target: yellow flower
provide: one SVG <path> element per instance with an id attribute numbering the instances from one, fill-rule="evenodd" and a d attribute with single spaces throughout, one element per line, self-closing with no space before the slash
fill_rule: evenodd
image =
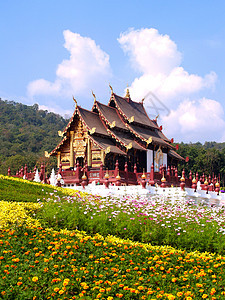
<path id="1" fill-rule="evenodd" d="M 37 282 L 38 281 L 38 277 L 36 276 L 35 275 L 32 279 L 33 282 Z"/>

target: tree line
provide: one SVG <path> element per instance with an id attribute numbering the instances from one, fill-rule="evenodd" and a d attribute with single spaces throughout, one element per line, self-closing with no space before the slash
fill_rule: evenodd
<path id="1" fill-rule="evenodd" d="M 57 114 L 44 110 L 40 110 L 38 104 L 31 106 L 26 105 L 12 101 L 2 100 L 0 97 L 0 174 L 7 174 L 8 167 L 10 166 L 13 174 L 26 163 L 28 166 L 28 170 L 33 169 L 36 164 L 39 168 L 42 162 L 45 162 L 49 172 L 52 167 L 56 167 L 56 160 L 53 158 L 47 160 L 44 156 L 44 151 L 52 151 L 61 139 L 57 134 L 59 130 L 63 130 L 67 124 L 68 120 Z M 185 169 L 186 177 L 190 171 L 201 174 L 204 172 L 207 175 L 212 174 L 220 174 L 223 186 L 225 186 L 225 143 L 207 142 L 203 144 L 199 143 L 191 143 L 187 144 L 183 143 L 178 144 L 179 148 L 177 152 L 184 158 L 189 157 L 188 162 L 181 162 L 179 165 L 179 174 L 181 174 L 181 170 Z"/>
<path id="2" fill-rule="evenodd" d="M 28 167 L 28 170 L 33 169 L 35 165 L 40 166 L 41 162 L 44 160 L 49 168 L 56 165 L 54 158 L 46 160 L 44 156 L 44 151 L 52 151 L 59 142 L 61 137 L 58 137 L 58 130 L 63 130 L 67 124 L 69 122 L 61 116 L 46 110 L 40 110 L 38 104 L 31 106 L 26 105 L 12 101 L 2 100 L 0 97 L 0 174 L 7 174 L 8 167 L 10 166 L 13 174 L 15 174 L 17 170 L 27 163 Z"/>

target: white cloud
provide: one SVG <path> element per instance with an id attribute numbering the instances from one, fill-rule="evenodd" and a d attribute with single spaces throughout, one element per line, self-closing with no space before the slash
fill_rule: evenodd
<path id="1" fill-rule="evenodd" d="M 57 68 L 55 81 L 51 82 L 44 79 L 38 79 L 28 84 L 28 95 L 32 97 L 36 95 L 47 95 L 69 97 L 73 95 L 85 95 L 90 94 L 91 89 L 99 91 L 103 84 L 108 84 L 111 73 L 109 59 L 109 55 L 102 50 L 91 38 L 85 37 L 67 30 L 63 31 L 65 42 L 64 47 L 70 52 L 70 58 L 61 62 Z"/>
<path id="2" fill-rule="evenodd" d="M 56 114 L 58 114 L 68 119 L 72 116 L 73 112 L 72 110 L 66 110 L 59 106 L 54 104 L 55 105 L 48 105 L 50 106 L 43 105 L 39 105 L 39 110 L 45 110 L 43 111 L 47 110 L 48 112 L 52 112 Z"/>
<path id="3" fill-rule="evenodd" d="M 139 71 L 141 75 L 135 78 L 130 86 L 131 97 L 136 100 L 140 100 L 147 95 L 145 102 L 145 106 L 149 114 L 159 114 L 153 109 L 155 105 L 162 108 L 164 104 L 169 110 L 164 110 L 164 114 L 170 110 L 169 116 L 166 116 L 160 111 L 164 131 L 168 137 L 174 137 L 175 140 L 188 142 L 192 141 L 221 140 L 223 131 L 225 126 L 223 109 L 219 102 L 205 98 L 195 101 L 193 99 L 199 98 L 199 92 L 214 88 L 217 77 L 216 72 L 211 72 L 202 77 L 197 74 L 191 74 L 182 67 L 182 55 L 178 50 L 176 44 L 172 41 L 168 35 L 162 35 L 155 29 L 152 28 L 148 29 L 132 30 L 121 34 L 118 40 L 123 50 L 129 57 L 133 68 Z M 153 106 L 152 101 L 156 103 Z"/>
<path id="4" fill-rule="evenodd" d="M 196 142 L 198 141 L 203 142 L 211 140 L 212 141 L 221 141 L 225 127 L 224 114 L 223 108 L 219 102 L 211 99 L 202 98 L 201 100 L 195 101 L 186 100 L 180 103 L 180 104 L 176 110 L 171 110 L 170 115 L 162 117 L 162 121 L 165 134 L 171 137 L 176 137 L 177 141 L 191 142 Z"/>
<path id="5" fill-rule="evenodd" d="M 151 29 L 131 30 L 128 32 L 121 34 L 118 40 L 122 47 L 122 48 L 130 57 L 134 67 L 138 69 L 140 72 L 154 75 L 159 73 L 168 74 L 176 67 L 180 65 L 181 59 L 181 54 L 182 53 L 178 52 L 176 44 L 170 39 L 168 35 L 160 35 L 156 29 L 150 28 Z"/>
<path id="6" fill-rule="evenodd" d="M 150 91 L 154 93 L 163 101 L 167 104 L 171 105 L 179 102 L 181 96 L 188 96 L 205 88 L 210 88 L 214 86 L 217 77 L 214 72 L 212 72 L 203 77 L 195 74 L 190 74 L 181 66 L 182 56 L 178 50 L 176 44 L 172 41 L 168 35 L 160 35 L 157 29 L 149 28 L 151 29 L 131 30 L 128 32 L 121 34 L 118 40 L 123 49 L 129 56 L 133 67 L 138 70 L 143 74 L 139 77 L 135 78 L 130 87 L 130 91 L 133 99 L 141 99 Z"/>

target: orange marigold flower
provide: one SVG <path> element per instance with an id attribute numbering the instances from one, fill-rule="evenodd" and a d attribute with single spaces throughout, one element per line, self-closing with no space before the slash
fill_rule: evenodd
<path id="1" fill-rule="evenodd" d="M 22 282 L 18 281 L 20 282 L 17 282 L 18 287 L 19 286 L 22 285 Z"/>

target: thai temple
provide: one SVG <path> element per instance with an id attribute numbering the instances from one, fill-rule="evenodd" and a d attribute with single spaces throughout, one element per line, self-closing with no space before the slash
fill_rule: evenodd
<path id="1" fill-rule="evenodd" d="M 144 99 L 140 102 L 136 102 L 132 100 L 128 89 L 125 97 L 118 96 L 113 91 L 111 86 L 111 95 L 107 106 L 97 101 L 93 91 L 94 101 L 93 106 L 91 111 L 85 109 L 78 105 L 75 99 L 75 110 L 68 124 L 63 132 L 58 132 L 62 139 L 52 152 L 45 156 L 56 156 L 58 165 L 63 170 L 75 170 L 78 163 L 82 169 L 85 165 L 88 170 L 97 170 L 101 166 L 106 170 L 114 170 L 117 164 L 117 169 L 122 170 L 126 167 L 129 172 L 134 172 L 134 165 L 136 172 L 150 172 L 153 164 L 155 172 L 159 172 L 160 166 L 177 166 L 178 162 L 183 159 L 180 155 L 176 153 L 174 146 L 172 145 L 173 139 L 169 139 L 162 133 L 162 127 L 157 124 L 157 117 L 153 120 L 150 119 L 144 107 Z"/>

